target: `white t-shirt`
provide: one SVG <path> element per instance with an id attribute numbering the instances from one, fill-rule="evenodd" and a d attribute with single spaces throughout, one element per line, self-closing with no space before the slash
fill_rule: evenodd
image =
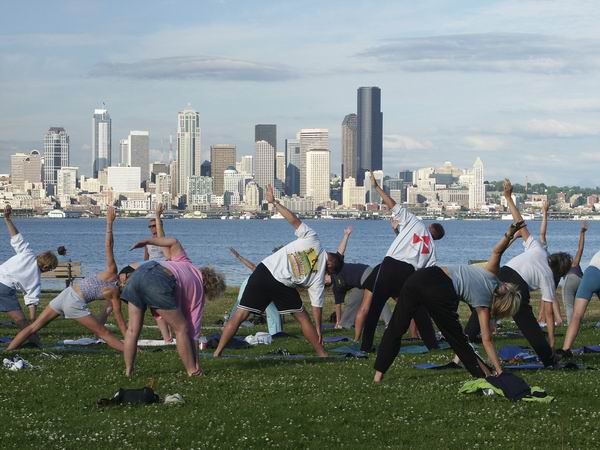
<path id="1" fill-rule="evenodd" d="M 326 252 L 322 250 L 321 245 L 316 232 L 303 222 L 295 231 L 297 239 L 266 258 L 262 262 L 271 273 L 276 280 L 289 287 L 307 287 L 312 306 L 322 307 L 324 302 L 324 280 L 326 268 Z"/>
<path id="2" fill-rule="evenodd" d="M 11 245 L 17 254 L 9 259 L 0 266 L 0 283 L 16 290 L 24 293 L 25 305 L 38 305 L 41 291 L 41 272 L 37 263 L 36 256 L 29 247 L 29 243 L 25 241 L 20 233 L 11 238 Z"/>
<path id="3" fill-rule="evenodd" d="M 149 260 L 161 261 L 166 260 L 166 259 L 163 252 L 163 247 L 148 244 L 146 247 L 147 253 L 148 251 Z"/>
<path id="4" fill-rule="evenodd" d="M 523 244 L 525 251 L 519 255 L 511 259 L 506 265 L 516 271 L 528 285 L 531 292 L 540 288 L 542 301 L 551 302 L 555 299 L 555 286 L 553 274 L 548 262 L 549 255 L 539 240 L 535 239 L 531 235 Z"/>
<path id="5" fill-rule="evenodd" d="M 398 260 L 411 264 L 415 269 L 419 269 L 436 265 L 435 245 L 427 226 L 413 214 L 398 204 L 391 209 L 395 219 L 399 221 L 398 228 L 399 232 L 395 239 L 389 248 L 386 255 Z"/>
<path id="6" fill-rule="evenodd" d="M 600 251 L 593 256 L 589 264 L 589 265 L 597 268 L 600 269 Z"/>

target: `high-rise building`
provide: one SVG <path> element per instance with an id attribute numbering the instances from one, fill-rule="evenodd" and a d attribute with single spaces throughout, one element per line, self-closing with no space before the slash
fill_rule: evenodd
<path id="1" fill-rule="evenodd" d="M 381 90 L 377 87 L 359 87 L 357 94 L 357 127 L 358 153 L 359 163 L 357 177 L 357 183 L 362 184 L 364 180 L 364 175 L 365 171 L 375 171 L 383 169 L 382 163 L 383 149 L 383 114 L 381 111 Z"/>
<path id="2" fill-rule="evenodd" d="M 206 160 L 202 162 L 201 167 L 201 176 L 211 177 L 211 162 L 207 160 Z"/>
<path id="3" fill-rule="evenodd" d="M 268 142 L 276 151 L 277 149 L 277 139 L 276 124 L 259 124 L 255 126 L 255 142 L 264 141 Z"/>
<path id="4" fill-rule="evenodd" d="M 10 175 L 11 183 L 14 188 L 20 189 L 24 188 L 25 183 L 39 183 L 42 181 L 41 170 L 42 172 L 41 155 L 37 150 L 34 150 L 29 153 L 18 153 L 11 156 L 11 170 Z"/>
<path id="5" fill-rule="evenodd" d="M 313 197 L 316 206 L 330 200 L 330 153 L 328 149 L 315 149 L 309 150 L 306 154 L 306 197 Z"/>
<path id="6" fill-rule="evenodd" d="M 111 142 L 112 138 L 111 125 L 111 119 L 107 109 L 95 109 L 93 116 L 92 148 L 93 156 L 93 175 L 96 179 L 99 171 L 111 166 Z"/>
<path id="7" fill-rule="evenodd" d="M 46 133 L 44 139 L 44 186 L 48 195 L 54 195 L 57 181 L 57 173 L 60 168 L 65 166 L 69 166 L 69 137 L 63 127 L 51 127 Z"/>
<path id="8" fill-rule="evenodd" d="M 286 139 L 285 145 L 287 165 L 286 170 L 286 194 L 290 196 L 295 195 L 299 195 L 300 189 L 300 176 L 301 154 L 300 142 L 298 133 L 297 139 Z"/>
<path id="9" fill-rule="evenodd" d="M 478 209 L 485 205 L 485 188 L 483 170 L 483 164 L 480 158 L 478 156 L 471 171 L 472 176 L 469 185 L 469 209 L 473 210 Z"/>
<path id="10" fill-rule="evenodd" d="M 131 192 L 141 191 L 140 185 L 141 183 L 141 169 L 138 167 L 106 167 L 107 178 L 106 185 L 116 193 Z"/>
<path id="11" fill-rule="evenodd" d="M 213 192 L 213 181 L 211 177 L 199 176 L 193 176 L 188 179 L 187 202 L 188 207 L 196 205 L 204 205 L 210 203 Z"/>
<path id="12" fill-rule="evenodd" d="M 169 173 L 171 177 L 171 189 L 170 191 L 173 197 L 175 197 L 179 195 L 178 184 L 178 179 L 177 174 L 178 164 L 176 160 L 172 160 L 169 164 Z"/>
<path id="13" fill-rule="evenodd" d="M 171 194 L 172 183 L 171 176 L 164 172 L 158 172 L 155 177 L 155 192 L 160 195 L 167 193 Z"/>
<path id="14" fill-rule="evenodd" d="M 129 132 L 128 141 L 128 165 L 132 167 L 141 167 L 141 181 L 143 182 L 148 180 L 149 176 L 149 131 L 139 131 L 133 130 Z"/>
<path id="15" fill-rule="evenodd" d="M 260 195 L 258 186 L 255 181 L 251 181 L 246 184 L 244 196 L 244 200 L 247 210 L 257 210 L 260 205 Z"/>
<path id="16" fill-rule="evenodd" d="M 130 166 L 129 155 L 129 140 L 127 139 L 120 139 L 119 142 L 120 156 L 119 165 L 125 167 Z"/>
<path id="17" fill-rule="evenodd" d="M 275 181 L 276 163 L 275 150 L 272 145 L 265 141 L 259 141 L 255 143 L 255 181 L 258 186 L 261 196 L 263 200 L 265 191 L 268 185 L 274 185 Z"/>
<path id="18" fill-rule="evenodd" d="M 156 179 L 157 175 L 162 173 L 171 175 L 170 174 L 170 170 L 169 164 L 160 162 L 155 162 L 150 164 L 150 181 L 152 182 L 156 182 Z"/>
<path id="19" fill-rule="evenodd" d="M 342 123 L 342 132 L 341 136 L 342 140 L 342 181 L 348 177 L 356 178 L 357 176 L 359 159 L 358 157 L 357 126 L 357 114 L 352 113 L 345 116 Z"/>
<path id="20" fill-rule="evenodd" d="M 329 140 L 328 129 L 302 129 L 299 134 L 300 146 L 300 196 L 306 196 L 307 188 L 306 154 L 309 150 L 316 149 L 329 149 Z M 329 176 L 329 172 L 327 172 L 327 176 Z"/>
<path id="21" fill-rule="evenodd" d="M 77 167 L 70 167 L 66 166 L 59 169 L 57 175 L 56 196 L 64 200 L 69 197 L 75 196 L 77 193 L 76 183 L 77 181 L 77 171 L 80 169 Z"/>
<path id="22" fill-rule="evenodd" d="M 201 157 L 201 134 L 199 113 L 190 107 L 188 107 L 178 113 L 177 144 L 177 185 L 179 194 L 183 194 L 187 192 L 187 186 L 188 178 L 195 175 L 200 175 Z"/>
<path id="23" fill-rule="evenodd" d="M 254 165 L 253 156 L 251 155 L 244 155 L 241 159 L 241 172 L 246 175 L 251 176 L 254 174 Z"/>
<path id="24" fill-rule="evenodd" d="M 347 177 L 343 183 L 343 205 L 350 208 L 365 205 L 365 186 L 357 186 L 355 178 L 351 177 Z"/>
<path id="25" fill-rule="evenodd" d="M 237 194 L 239 199 L 242 200 L 244 195 L 245 187 L 245 181 L 247 177 L 230 166 L 224 172 L 224 194 L 228 192 L 232 194 Z"/>
<path id="26" fill-rule="evenodd" d="M 214 145 L 211 145 L 210 149 L 211 155 L 211 175 L 213 179 L 213 195 L 222 196 L 224 192 L 224 171 L 231 166 L 235 167 L 236 157 L 236 146 L 227 144 L 218 144 Z"/>
<path id="27" fill-rule="evenodd" d="M 283 152 L 276 152 L 276 177 L 282 184 L 282 186 L 285 182 L 286 176 L 286 166 L 285 153 Z"/>

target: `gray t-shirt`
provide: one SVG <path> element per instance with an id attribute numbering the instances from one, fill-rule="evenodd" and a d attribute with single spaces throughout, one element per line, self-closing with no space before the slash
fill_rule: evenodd
<path id="1" fill-rule="evenodd" d="M 495 275 L 483 268 L 470 265 L 450 265 L 446 267 L 451 276 L 454 287 L 459 297 L 472 307 L 490 307 L 494 290 L 498 287 L 499 281 Z"/>

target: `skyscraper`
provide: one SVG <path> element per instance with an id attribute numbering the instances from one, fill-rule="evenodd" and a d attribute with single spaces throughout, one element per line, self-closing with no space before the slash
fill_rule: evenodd
<path id="1" fill-rule="evenodd" d="M 226 170 L 231 166 L 235 167 L 236 157 L 236 146 L 227 144 L 217 144 L 215 145 L 211 145 L 210 149 L 211 153 L 211 173 L 213 180 L 213 194 L 217 196 L 222 196 L 224 192 L 224 171 Z"/>
<path id="2" fill-rule="evenodd" d="M 359 163 L 357 177 L 357 184 L 362 184 L 364 180 L 364 175 L 365 171 L 371 171 L 382 170 L 383 138 L 383 115 L 381 111 L 381 90 L 377 87 L 359 87 L 357 94 L 357 127 L 358 153 Z"/>
<path id="3" fill-rule="evenodd" d="M 63 127 L 51 127 L 46 133 L 44 139 L 44 186 L 48 195 L 54 195 L 57 181 L 57 173 L 59 169 L 65 166 L 69 166 L 69 137 Z"/>
<path id="4" fill-rule="evenodd" d="M 285 183 L 286 173 L 285 169 L 286 165 L 285 154 L 284 152 L 276 152 L 276 178 L 282 182 L 283 185 Z"/>
<path id="5" fill-rule="evenodd" d="M 478 209 L 485 205 L 485 190 L 483 170 L 483 164 L 480 158 L 478 156 L 471 171 L 471 177 L 469 185 L 469 209 L 473 210 Z"/>
<path id="6" fill-rule="evenodd" d="M 130 166 L 129 155 L 129 139 L 120 139 L 119 143 L 120 153 L 120 158 L 119 165 L 125 167 Z"/>
<path id="7" fill-rule="evenodd" d="M 241 172 L 246 175 L 252 176 L 254 173 L 253 155 L 244 155 L 241 159 Z"/>
<path id="8" fill-rule="evenodd" d="M 77 175 L 78 167 L 72 167 L 64 166 L 58 170 L 57 175 L 56 196 L 61 198 L 61 202 L 71 196 L 75 196 L 77 192 L 76 187 Z"/>
<path id="9" fill-rule="evenodd" d="M 266 141 L 262 140 L 255 143 L 255 181 L 259 188 L 261 195 L 261 199 L 264 198 L 265 191 L 268 185 L 274 185 L 275 177 L 275 167 L 276 163 L 275 150 L 271 144 Z"/>
<path id="10" fill-rule="evenodd" d="M 94 178 L 98 178 L 98 172 L 111 165 L 111 141 L 112 137 L 111 130 L 111 118 L 106 109 L 95 109 L 93 116 L 92 150 L 93 152 L 93 174 Z"/>
<path id="11" fill-rule="evenodd" d="M 306 153 L 312 149 L 329 149 L 328 129 L 302 129 L 299 134 L 300 144 L 300 196 L 306 196 L 307 184 Z M 327 175 L 329 176 L 329 171 Z"/>
<path id="12" fill-rule="evenodd" d="M 128 138 L 128 144 L 127 148 L 129 156 L 128 157 L 128 166 L 133 167 L 141 167 L 141 181 L 144 182 L 149 178 L 149 131 L 130 131 Z"/>
<path id="13" fill-rule="evenodd" d="M 299 195 L 300 189 L 300 172 L 301 156 L 299 134 L 297 139 L 286 139 L 285 144 L 285 148 L 287 164 L 286 169 L 286 194 L 290 196 L 295 195 Z"/>
<path id="14" fill-rule="evenodd" d="M 277 151 L 277 141 L 276 124 L 259 124 L 255 126 L 255 142 L 261 141 L 265 141 L 269 143 Z"/>
<path id="15" fill-rule="evenodd" d="M 42 166 L 41 161 L 41 154 L 36 150 L 34 150 L 29 153 L 18 153 L 11 156 L 11 170 L 10 175 L 11 183 L 14 188 L 20 189 L 24 188 L 25 183 L 39 183 L 42 181 L 41 170 Z"/>
<path id="16" fill-rule="evenodd" d="M 306 197 L 312 197 L 314 201 L 315 205 L 319 205 L 330 200 L 330 153 L 328 149 L 311 149 L 306 154 Z"/>
<path id="17" fill-rule="evenodd" d="M 201 158 L 201 133 L 199 119 L 199 113 L 190 107 L 188 107 L 178 113 L 177 144 L 177 168 L 175 176 L 177 177 L 177 194 L 185 194 L 187 191 L 187 181 L 189 177 L 195 175 L 200 176 Z"/>
<path id="18" fill-rule="evenodd" d="M 342 123 L 342 132 L 341 136 L 342 140 L 342 181 L 349 177 L 357 178 L 359 158 L 358 159 L 357 125 L 357 114 L 352 113 L 345 116 Z"/>

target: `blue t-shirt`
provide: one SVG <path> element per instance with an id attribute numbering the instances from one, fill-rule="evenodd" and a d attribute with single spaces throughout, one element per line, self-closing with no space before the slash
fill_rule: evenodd
<path id="1" fill-rule="evenodd" d="M 458 296 L 469 305 L 473 307 L 485 307 L 490 308 L 493 294 L 499 283 L 498 279 L 495 275 L 483 268 L 470 265 L 450 265 L 445 267 L 450 273 L 454 287 Z"/>

